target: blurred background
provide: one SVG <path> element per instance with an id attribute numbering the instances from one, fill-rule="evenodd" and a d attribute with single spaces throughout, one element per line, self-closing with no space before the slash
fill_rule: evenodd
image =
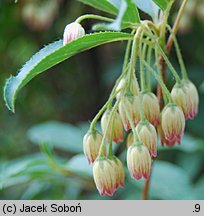
<path id="1" fill-rule="evenodd" d="M 74 20 L 79 16 L 86 13 L 102 14 L 102 13 L 75 0 L 19 0 L 17 4 L 10 0 L 0 0 L 0 132 L 0 199 L 140 199 L 144 182 L 132 180 L 127 172 L 124 190 L 120 189 L 111 197 L 100 197 L 93 181 L 91 168 L 88 164 L 83 154 L 82 143 L 83 136 L 88 129 L 91 120 L 107 99 L 115 80 L 121 71 L 125 46 L 124 42 L 105 45 L 80 54 L 54 67 L 37 77 L 20 91 L 17 101 L 15 114 L 8 111 L 4 104 L 3 97 L 3 86 L 6 80 L 11 74 L 15 75 L 21 66 L 36 52 L 45 45 L 61 38 L 65 25 Z M 204 0 L 190 0 L 181 23 L 178 38 L 186 65 L 191 79 L 197 86 L 200 96 L 199 115 L 192 121 L 187 121 L 186 131 L 181 145 L 171 149 L 159 146 L 158 158 L 154 163 L 152 177 L 150 185 L 150 199 L 204 199 L 204 54 Z M 125 165 L 126 143 L 115 146 L 114 150 L 116 155 L 122 159 Z M 170 17 L 170 24 L 174 21 L 180 2 L 176 1 Z M 92 32 L 91 27 L 95 21 L 89 20 L 82 23 L 88 33 Z M 173 48 L 171 54 L 171 60 L 174 64 L 179 69 Z M 168 85 L 173 86 L 173 80 L 169 75 Z M 140 13 L 143 18 L 147 18 L 145 14 Z"/>

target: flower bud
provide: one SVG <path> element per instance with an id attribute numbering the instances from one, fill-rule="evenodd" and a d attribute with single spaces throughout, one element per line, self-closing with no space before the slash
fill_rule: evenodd
<path id="1" fill-rule="evenodd" d="M 85 35 L 85 31 L 83 27 L 78 23 L 77 22 L 73 22 L 69 24 L 65 27 L 63 37 L 63 45 L 65 45 L 70 42 L 79 38 Z"/>
<path id="2" fill-rule="evenodd" d="M 130 130 L 131 126 L 130 127 L 130 122 L 129 122 L 127 113 L 126 113 L 127 111 L 134 124 L 134 126 L 136 126 L 140 119 L 139 102 L 139 96 L 134 96 L 126 95 L 122 97 L 120 102 L 119 105 L 119 113 L 121 117 L 123 124 L 124 127 L 126 131 Z"/>
<path id="3" fill-rule="evenodd" d="M 182 136 L 183 136 L 185 124 L 185 118 L 183 113 L 180 107 L 175 104 L 169 104 L 165 106 L 162 112 L 161 123 L 164 134 L 165 139 L 169 141 L 169 144 L 170 142 L 172 146 L 177 143 L 180 144 Z"/>
<path id="4" fill-rule="evenodd" d="M 151 92 L 146 92 L 142 94 L 142 103 L 144 111 L 145 116 L 149 122 L 155 126 L 155 127 L 159 124 L 160 120 L 160 109 L 159 102 L 156 96 Z"/>
<path id="5" fill-rule="evenodd" d="M 125 171 L 122 163 L 117 157 L 113 156 L 113 158 L 109 160 L 111 161 L 113 167 L 114 167 L 116 175 L 116 190 L 120 185 L 120 187 L 124 187 L 125 173 Z"/>
<path id="6" fill-rule="evenodd" d="M 190 101 L 188 101 L 188 97 L 186 89 L 183 84 L 178 84 L 176 83 L 172 89 L 171 94 L 173 101 L 182 109 L 186 119 L 188 119 L 189 111 L 190 111 L 189 108 L 190 110 L 189 104 L 190 106 Z"/>
<path id="7" fill-rule="evenodd" d="M 136 79 L 135 75 L 134 74 L 132 81 L 131 79 L 130 88 L 130 93 L 135 96 L 139 95 L 138 94 L 138 88 L 137 84 L 138 86 Z M 124 88 L 125 88 L 125 84 L 127 87 L 127 83 L 126 78 L 122 78 L 119 83 L 116 89 L 116 92 L 118 92 L 117 97 L 116 95 L 117 99 L 120 97 L 120 90 Z"/>
<path id="8" fill-rule="evenodd" d="M 155 128 L 152 124 L 147 121 L 140 121 L 136 127 L 136 131 L 138 135 L 139 141 L 140 141 L 145 145 L 146 145 L 150 152 L 150 155 L 154 157 L 158 156 L 157 155 L 157 133 Z"/>
<path id="9" fill-rule="evenodd" d="M 190 106 L 190 110 L 188 118 L 191 119 L 192 119 L 197 115 L 198 111 L 199 98 L 197 89 L 195 85 L 190 81 L 185 81 L 185 82 L 187 85 L 187 95 L 189 96 Z"/>
<path id="10" fill-rule="evenodd" d="M 95 160 L 93 167 L 93 175 L 96 186 L 101 196 L 105 195 L 106 194 L 110 196 L 112 196 L 116 189 L 117 184 L 117 180 L 115 168 L 112 163 L 108 158 L 101 157 Z"/>
<path id="11" fill-rule="evenodd" d="M 183 84 L 175 84 L 171 92 L 171 95 L 175 103 L 179 106 L 180 106 L 184 113 L 186 119 L 193 119 L 197 113 L 198 111 L 198 103 L 199 97 L 198 99 L 198 94 L 197 90 L 195 86 L 192 82 L 186 80 L 181 83 Z"/>
<path id="12" fill-rule="evenodd" d="M 85 135 L 83 139 L 83 147 L 84 153 L 88 160 L 89 164 L 94 162 L 98 155 L 102 140 L 102 135 L 96 130 L 91 130 L 93 131 L 88 131 Z M 106 154 L 106 150 L 104 147 L 103 153 L 104 157 Z"/>
<path id="13" fill-rule="evenodd" d="M 122 142 L 123 140 L 123 125 L 119 114 L 116 112 L 113 116 L 113 117 L 110 123 L 110 129 L 109 127 L 107 136 L 109 141 L 110 141 L 111 133 L 113 133 L 113 140 L 115 143 Z M 110 112 L 108 109 L 103 115 L 101 119 L 101 126 L 103 133 L 105 132 L 107 125 L 108 122 L 110 117 Z"/>
<path id="14" fill-rule="evenodd" d="M 127 163 L 128 169 L 132 177 L 138 180 L 143 177 L 146 179 L 148 179 L 150 175 L 151 167 L 151 156 L 150 156 L 148 148 L 140 142 L 138 140 L 137 142 L 133 144 L 128 148 L 127 157 Z"/>
<path id="15" fill-rule="evenodd" d="M 184 85 L 186 88 L 186 92 L 188 96 L 188 104 L 189 108 L 188 117 L 190 119 L 192 119 L 197 115 L 198 111 L 199 98 L 197 89 L 195 85 L 189 80 L 183 80 Z"/>

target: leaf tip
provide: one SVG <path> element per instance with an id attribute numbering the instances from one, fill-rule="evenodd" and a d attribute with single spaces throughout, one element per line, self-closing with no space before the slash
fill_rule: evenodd
<path id="1" fill-rule="evenodd" d="M 15 107 L 14 103 L 15 99 L 15 95 L 14 95 L 12 90 L 10 86 L 12 81 L 13 81 L 14 77 L 12 76 L 10 76 L 6 81 L 6 82 L 3 89 L 4 98 L 5 104 L 8 109 L 14 113 L 15 113 Z"/>

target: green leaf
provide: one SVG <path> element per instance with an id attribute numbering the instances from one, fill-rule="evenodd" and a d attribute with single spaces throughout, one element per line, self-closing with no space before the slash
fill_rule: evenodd
<path id="1" fill-rule="evenodd" d="M 89 178 L 93 176 L 92 171 L 92 165 L 89 165 L 87 160 L 84 154 L 79 154 L 75 156 L 70 159 L 68 163 L 64 166 L 67 170 L 71 171 L 71 172 L 81 176 Z"/>
<path id="2" fill-rule="evenodd" d="M 204 175 L 203 175 L 194 186 L 194 188 L 193 192 L 196 198 L 196 199 L 200 200 L 204 200 Z"/>
<path id="3" fill-rule="evenodd" d="M 28 199 L 32 200 L 30 199 L 35 199 L 36 196 L 42 192 L 45 192 L 45 190 L 47 187 L 47 183 L 46 183 L 42 181 L 39 181 L 35 180 L 31 182 L 21 196 L 21 198 L 19 199 L 23 200 Z"/>
<path id="4" fill-rule="evenodd" d="M 127 4 L 127 8 L 124 15 L 123 20 L 126 22 L 138 23 L 140 22 L 140 18 L 138 10 L 136 6 L 132 1 L 133 0 L 125 0 Z"/>
<path id="5" fill-rule="evenodd" d="M 159 161 L 155 163 L 153 169 L 152 175 L 152 179 L 150 185 L 151 190 L 150 191 L 150 195 L 151 193 L 153 197 L 159 197 L 162 199 L 192 199 L 191 195 L 192 189 L 190 179 L 187 172 L 184 171 L 184 170 L 177 166 L 170 163 Z"/>
<path id="6" fill-rule="evenodd" d="M 153 0 L 162 10 L 166 10 L 167 6 L 169 2 L 169 0 Z"/>
<path id="7" fill-rule="evenodd" d="M 130 26 L 140 22 L 140 19 L 138 11 L 136 5 L 130 0 L 123 0 L 122 2 L 121 0 L 119 11 L 117 16 L 114 22 L 106 24 L 107 23 L 100 23 L 93 26 L 93 29 L 96 30 L 110 30 L 119 31 L 122 29 L 124 29 L 130 27 Z"/>
<path id="8" fill-rule="evenodd" d="M 84 133 L 78 128 L 70 124 L 63 123 L 51 121 L 49 122 L 48 122 L 36 125 L 29 129 L 27 134 L 30 141 L 34 143 L 39 145 L 43 143 L 49 144 L 53 147 L 73 153 L 79 153 L 83 152 L 82 142 Z"/>
<path id="9" fill-rule="evenodd" d="M 102 11 L 112 14 L 115 14 L 113 15 L 117 14 L 118 10 L 112 3 L 107 0 L 77 0 L 85 4 L 95 8 Z"/>
<path id="10" fill-rule="evenodd" d="M 119 9 L 121 1 L 122 0 L 109 0 L 107 1 L 114 5 L 117 9 Z"/>
<path id="11" fill-rule="evenodd" d="M 42 166 L 42 173 L 43 175 L 47 175 L 48 171 L 50 174 L 53 170 L 47 165 L 46 164 L 46 158 L 41 155 L 37 154 L 33 154 L 28 156 L 19 158 L 14 160 L 11 160 L 7 162 L 1 164 L 0 169 L 0 188 L 4 188 L 19 184 L 29 182 L 32 178 L 31 173 L 31 169 L 33 169 L 33 167 L 37 167 L 36 171 L 39 171 L 39 165 Z"/>
<path id="12" fill-rule="evenodd" d="M 202 163 L 204 162 L 203 157 L 204 156 L 203 152 L 199 151 L 196 152 L 185 153 L 181 153 L 176 161 L 179 166 L 180 166 L 185 170 L 187 171 L 192 180 L 196 179 L 196 178 L 202 171 Z"/>
<path id="13" fill-rule="evenodd" d="M 4 99 L 8 108 L 14 112 L 14 105 L 15 101 L 18 91 L 37 75 L 57 64 L 69 58 L 78 53 L 92 48 L 100 45 L 116 41 L 127 40 L 132 37 L 129 33 L 113 32 L 99 32 L 101 33 L 88 34 L 76 40 L 69 43 L 65 46 L 63 46 L 62 40 L 57 41 L 47 46 L 42 49 L 31 58 L 20 70 L 18 74 L 14 77 L 10 77 L 6 82 L 4 89 Z"/>

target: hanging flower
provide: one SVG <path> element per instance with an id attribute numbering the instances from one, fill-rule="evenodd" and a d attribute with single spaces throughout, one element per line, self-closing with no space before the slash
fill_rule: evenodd
<path id="1" fill-rule="evenodd" d="M 161 145 L 164 146 L 165 145 L 169 147 L 173 147 L 175 145 L 175 141 L 173 140 L 172 142 L 170 139 L 170 141 L 166 139 L 162 128 L 161 123 L 157 128 L 158 133 L 160 138 Z"/>
<path id="2" fill-rule="evenodd" d="M 115 166 L 110 159 L 103 157 L 101 157 L 95 160 L 93 167 L 93 175 L 96 186 L 101 196 L 105 195 L 106 194 L 110 196 L 112 196 L 116 189 L 117 189 L 118 183 L 116 171 Z"/>
<path id="3" fill-rule="evenodd" d="M 133 78 L 132 80 L 131 78 L 130 89 L 130 94 L 134 95 L 132 96 L 137 96 L 139 94 L 138 85 L 135 75 L 134 73 Z M 117 97 L 116 95 L 117 99 L 119 98 L 121 94 L 120 90 L 122 90 L 122 89 L 127 87 L 127 78 L 122 78 L 119 83 L 116 89 L 116 92 L 118 92 Z"/>
<path id="4" fill-rule="evenodd" d="M 102 140 L 102 136 L 101 133 L 94 129 L 95 130 L 89 130 L 85 135 L 83 139 L 83 147 L 84 153 L 89 163 L 89 164 L 94 162 L 98 155 Z M 106 150 L 104 147 L 103 153 L 104 157 L 106 154 Z"/>
<path id="5" fill-rule="evenodd" d="M 119 187 L 124 187 L 125 173 L 125 172 L 122 162 L 115 156 L 114 155 L 111 159 L 109 158 L 115 170 L 116 176 L 116 190 Z"/>
<path id="6" fill-rule="evenodd" d="M 158 156 L 157 155 L 157 133 L 155 128 L 152 124 L 147 121 L 140 121 L 136 127 L 136 133 L 137 131 L 139 141 L 140 141 L 145 145 L 146 145 L 150 152 L 150 155 L 154 157 Z"/>
<path id="7" fill-rule="evenodd" d="M 107 137 L 110 142 L 111 132 L 113 136 L 112 138 L 115 143 L 122 142 L 124 138 L 123 135 L 123 125 L 119 114 L 116 112 L 113 116 L 111 121 L 110 122 L 110 128 L 109 126 Z M 108 109 L 103 115 L 101 119 L 101 126 L 103 133 L 105 132 L 109 118 L 110 118 L 110 112 Z"/>
<path id="8" fill-rule="evenodd" d="M 155 126 L 155 127 L 159 124 L 160 118 L 160 111 L 159 102 L 156 96 L 156 95 L 151 92 L 146 92 L 142 94 L 142 103 L 144 111 L 145 116 L 149 122 Z"/>
<path id="9" fill-rule="evenodd" d="M 197 90 L 195 86 L 191 81 L 187 80 L 183 80 L 181 84 L 175 84 L 173 88 L 172 87 L 171 95 L 175 103 L 179 106 L 180 106 L 184 113 L 186 119 L 192 119 L 197 115 L 198 111 L 198 100 L 199 102 L 198 94 Z"/>
<path id="10" fill-rule="evenodd" d="M 127 157 L 127 163 L 128 169 L 132 177 L 138 180 L 139 179 L 143 177 L 146 179 L 148 179 L 150 175 L 151 167 L 151 156 L 150 156 L 148 148 L 143 144 L 141 142 L 137 141 L 137 142 L 133 144 L 128 148 Z"/>
<path id="11" fill-rule="evenodd" d="M 126 95 L 122 97 L 120 102 L 119 105 L 119 113 L 123 123 L 123 125 L 126 131 L 130 130 L 130 122 L 129 122 L 127 113 L 128 111 L 129 116 L 132 120 L 135 126 L 136 126 L 140 119 L 139 102 L 139 96 Z"/>
<path id="12" fill-rule="evenodd" d="M 165 139 L 168 140 L 168 141 L 172 146 L 176 144 L 176 143 L 180 144 L 182 136 L 183 136 L 185 125 L 185 118 L 183 113 L 180 107 L 175 104 L 169 104 L 165 106 L 162 112 L 161 123 L 161 124 Z"/>

